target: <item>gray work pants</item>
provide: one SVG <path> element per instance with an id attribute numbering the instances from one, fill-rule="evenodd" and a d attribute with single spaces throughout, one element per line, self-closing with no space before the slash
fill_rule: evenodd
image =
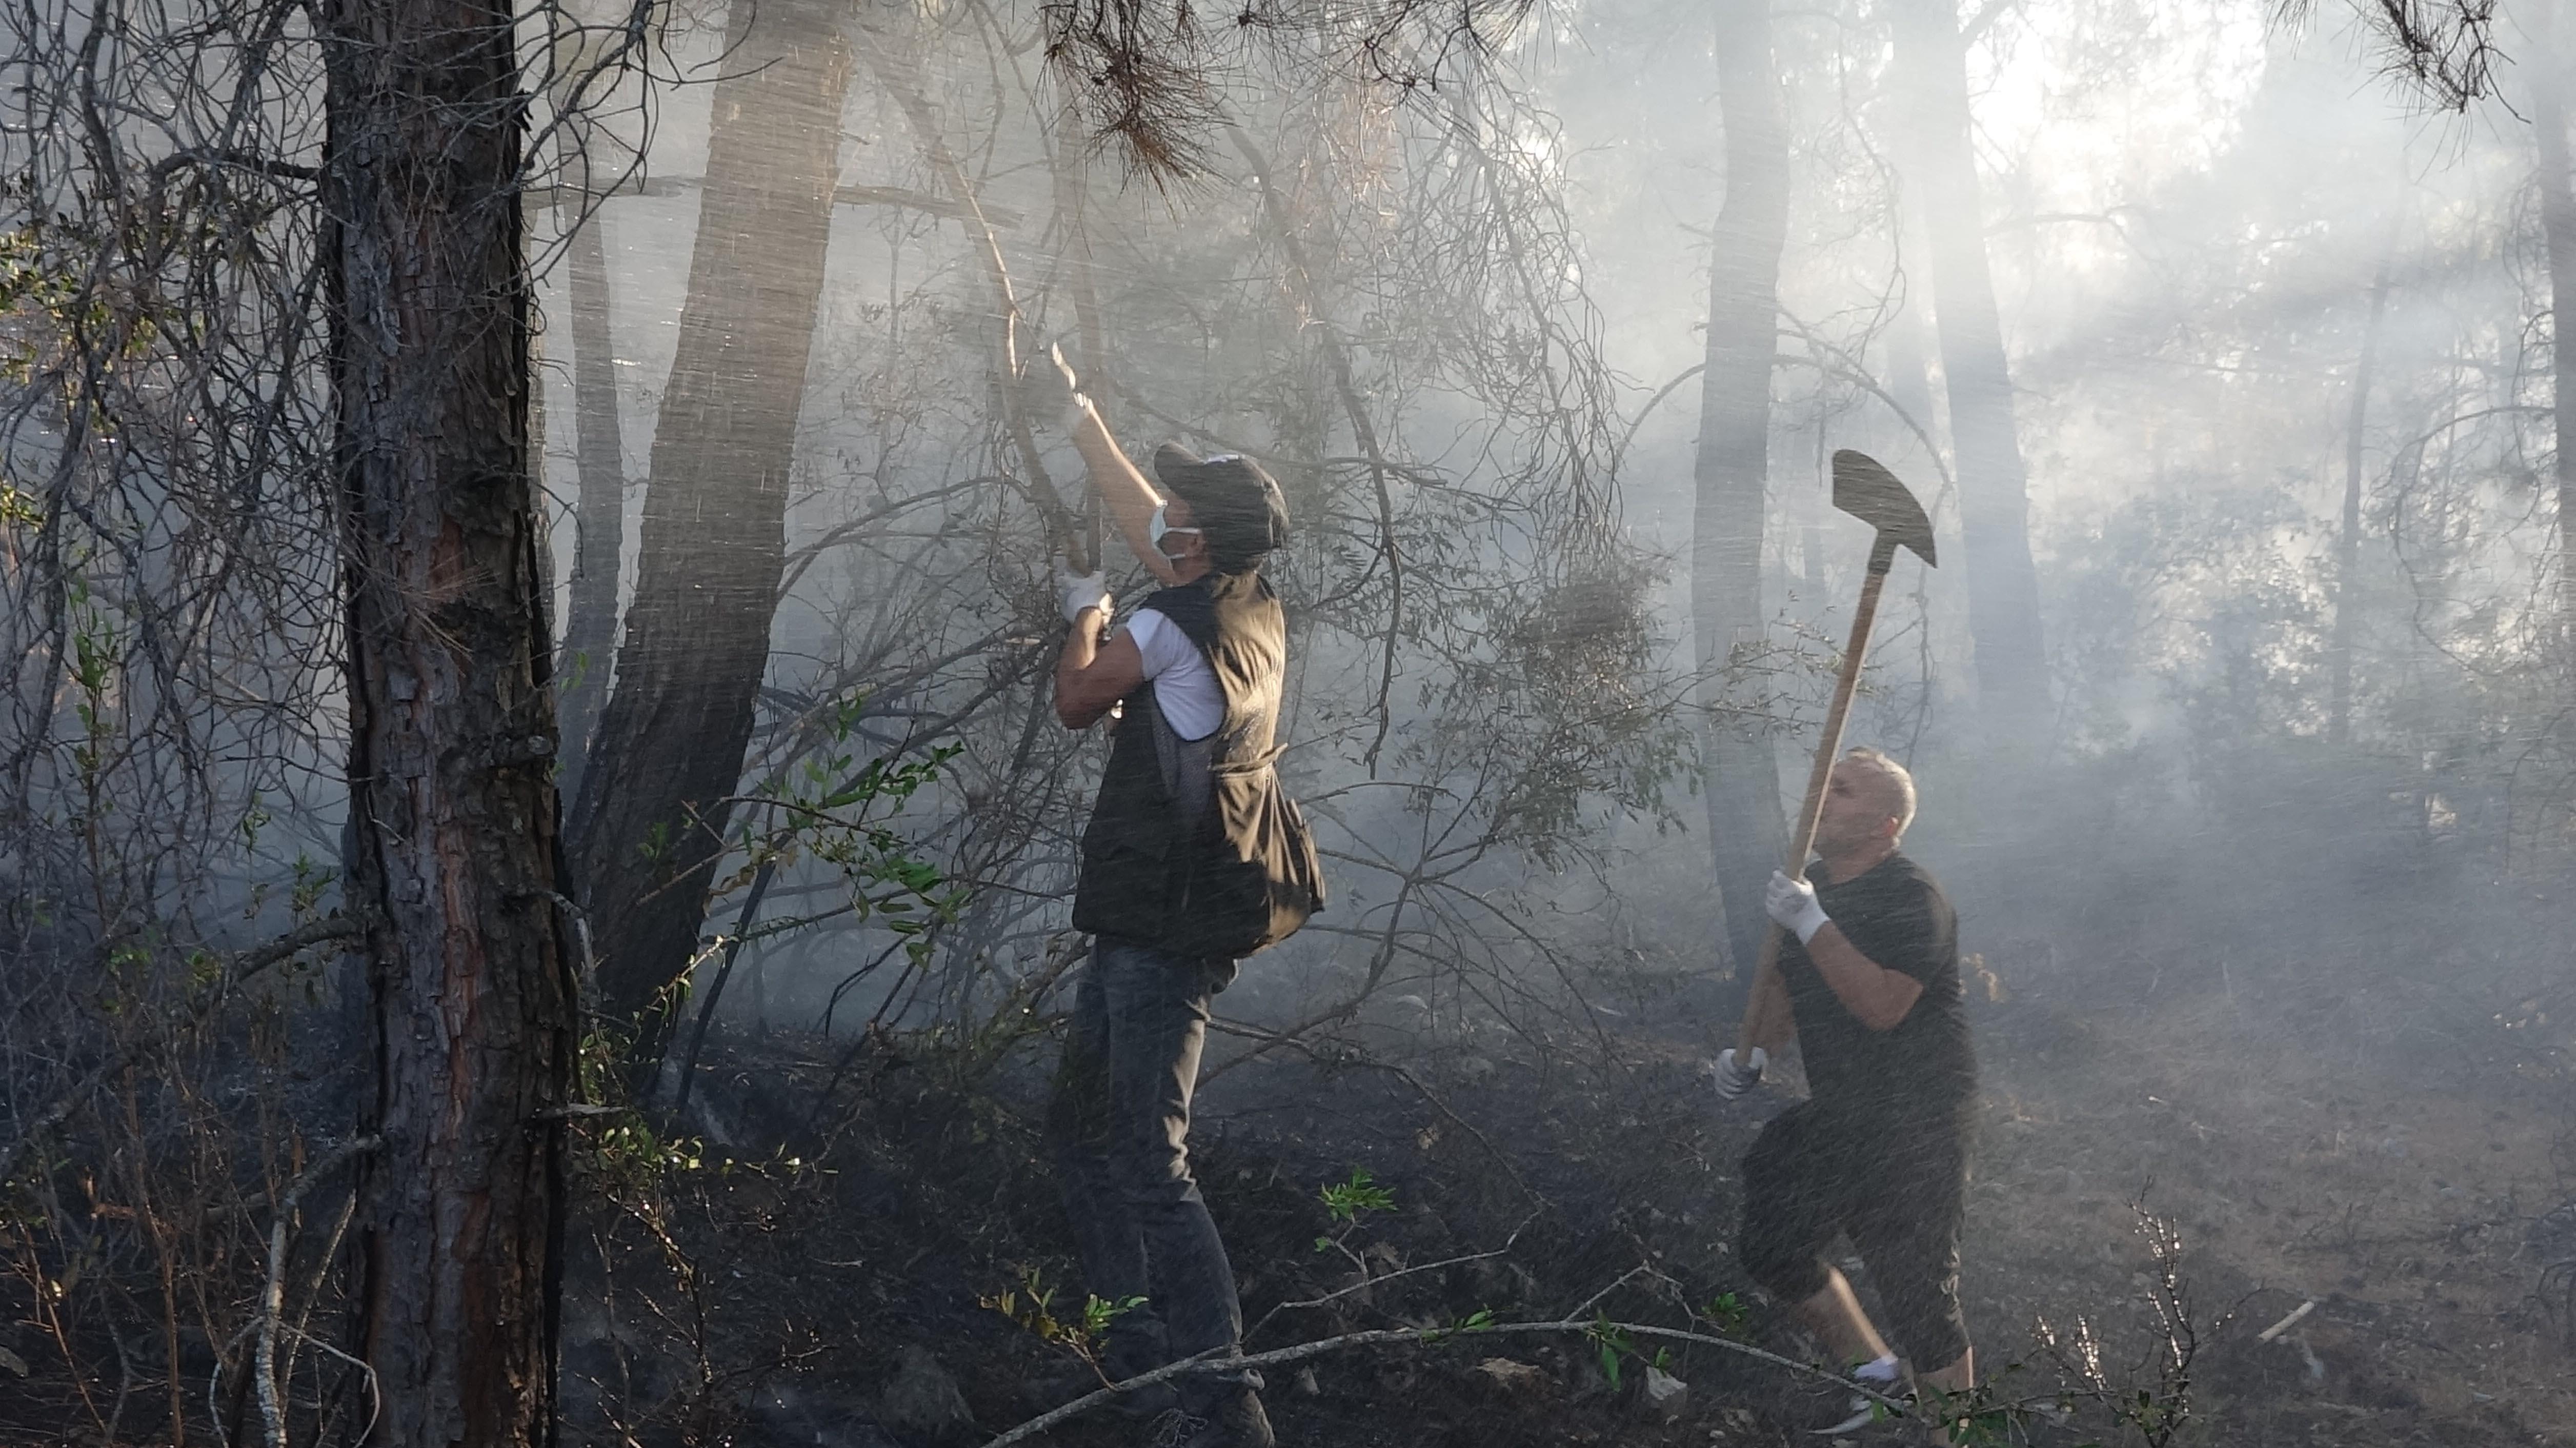
<path id="1" fill-rule="evenodd" d="M 1113 1303 L 1140 1296 L 1146 1303 L 1112 1321 L 1106 1367 L 1120 1379 L 1210 1349 L 1233 1349 L 1240 1343 L 1241 1313 L 1232 1268 L 1188 1163 L 1186 1139 L 1211 997 L 1234 979 L 1235 962 L 1188 959 L 1110 937 L 1100 937 L 1078 984 L 1066 1043 L 1048 1114 L 1048 1133 L 1089 1294 Z M 1191 1376 L 1181 1382 L 1184 1405 L 1205 1403 L 1233 1385 L 1261 1386 L 1256 1372 Z"/>

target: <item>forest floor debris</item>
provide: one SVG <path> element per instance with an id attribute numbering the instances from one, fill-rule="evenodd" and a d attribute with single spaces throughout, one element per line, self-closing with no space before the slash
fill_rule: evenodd
<path id="1" fill-rule="evenodd" d="M 2151 1004 L 2005 960 L 2012 991 L 1978 1004 L 1987 1103 L 1973 1191 L 1964 1290 L 1983 1358 L 2003 1397 L 2049 1398 L 2060 1387 L 2032 1327 L 2082 1333 L 2108 1373 L 2151 1382 L 2161 1323 L 2147 1307 L 2156 1269 L 2140 1242 L 2134 1201 L 2173 1224 L 2197 1333 L 2189 1443 L 2575 1444 L 2576 1404 L 2528 1240 L 2560 1202 L 2551 1153 L 2565 1118 L 2556 1069 L 2486 1041 L 2459 1063 L 2474 1081 L 2376 1075 L 2256 1029 L 2257 1020 L 2313 1013 L 2296 994 L 2162 972 Z M 1618 1069 L 1590 1074 L 1480 1057 L 1481 1071 L 1389 1073 L 1271 1060 L 1226 1075 L 1204 1098 L 1197 1167 L 1236 1258 L 1253 1352 L 1364 1329 L 1543 1319 L 1578 1307 L 1609 1320 L 1684 1321 L 1795 1354 L 1799 1345 L 1731 1266 L 1735 1161 L 1764 1113 L 1717 1109 L 1686 1038 L 1632 1040 Z M 709 1170 L 674 1182 L 678 1244 L 704 1269 L 706 1323 L 732 1363 L 686 1425 L 628 1420 L 640 1441 L 714 1441 L 764 1383 L 785 1382 L 856 1404 L 879 1402 L 903 1344 L 956 1364 L 962 1402 L 987 1432 L 1055 1406 L 1029 1387 L 1081 1366 L 1062 1323 L 1083 1300 L 1033 1129 L 1042 1081 L 1034 1059 L 991 1091 L 960 1090 L 936 1057 L 871 1047 L 821 1111 L 813 1107 L 833 1069 L 820 1041 L 728 1037 L 701 1085 L 734 1121 L 769 1123 L 778 1147 L 812 1152 L 799 1169 Z M 1275 1373 L 1269 1394 L 1283 1442 L 1324 1445 L 1805 1442 L 1813 1384 L 1721 1352 L 1576 1337 L 1494 1348 L 1494 1339 L 1336 1354 Z M 610 1286 L 654 1296 L 659 1248 L 610 1222 Z M 1140 1441 L 1134 1421 L 1094 1412 L 1050 1430 L 1044 1441 L 1085 1448 Z M 2016 1428 L 2028 1442 L 2078 1441 L 2040 1402 Z M 1335 1211 L 1354 1181 L 1383 1194 L 1383 1207 Z M 1057 1327 L 989 1305 L 1015 1288 Z M 2234 1030 L 2249 1048 L 2207 1050 Z M 1487 1159 L 1507 1141 L 1513 1172 Z"/>
<path id="2" fill-rule="evenodd" d="M 1999 1397 L 2029 1399 L 2015 1432 L 2034 1445 L 2121 1440 L 2053 1408 L 2070 1357 L 2152 1392 L 2173 1325 L 2154 1312 L 2160 1270 L 2133 1203 L 2172 1229 L 2193 1334 L 2190 1413 L 2177 1444 L 2576 1445 L 2565 1263 L 2576 1239 L 2564 1045 L 2507 984 L 2386 972 L 2327 995 L 2258 963 L 2112 958 L 2009 942 L 1973 964 L 1985 1080 L 1963 1276 L 1968 1316 Z M 1418 1335 L 1282 1365 L 1267 1394 L 1283 1443 L 1378 1448 L 1431 1444 L 1806 1444 L 1848 1412 L 1838 1387 L 1698 1342 L 1657 1343 L 1610 1330 L 1512 1338 L 1468 1335 L 1471 1323 L 1664 1323 L 1796 1356 L 1804 1348 L 1734 1270 L 1735 1162 L 1781 1092 L 1729 1111 L 1714 1103 L 1699 1060 L 1720 1024 L 1680 978 L 1645 985 L 1608 1059 L 1516 1054 L 1495 1041 L 1382 1069 L 1337 1050 L 1272 1055 L 1215 1076 L 1204 1095 L 1194 1160 L 1238 1267 L 1253 1353 L 1368 1331 Z M 1036 1130 L 1050 1045 L 1033 1036 L 996 1072 L 960 1075 L 958 1054 L 891 1037 L 869 1043 L 726 1032 L 711 1042 L 682 1142 L 660 1142 L 655 1191 L 576 1222 L 564 1327 L 568 1443 L 871 1448 L 984 1440 L 1060 1405 L 1082 1381 L 1083 1296 Z M 154 1343 L 57 1342 L 32 1315 L 1 1326 L 0 1443 L 97 1443 L 82 1391 L 113 1417 L 114 1375 L 74 1383 L 65 1361 L 153 1366 Z M 1152 1424 L 1094 1410 L 1044 1435 L 1063 1448 L 1143 1443 Z M 1665 1375 L 1689 1386 L 1669 1422 L 1649 1401 Z M 209 1348 L 183 1340 L 184 1372 L 203 1384 Z"/>

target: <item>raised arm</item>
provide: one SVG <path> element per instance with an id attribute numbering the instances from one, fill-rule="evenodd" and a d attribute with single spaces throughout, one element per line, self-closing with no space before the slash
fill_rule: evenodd
<path id="1" fill-rule="evenodd" d="M 1073 440 L 1089 471 L 1090 476 L 1132 552 L 1148 571 L 1168 586 L 1182 582 L 1171 561 L 1152 545 L 1149 525 L 1154 511 L 1166 501 L 1122 450 L 1102 420 L 1094 403 L 1082 392 L 1076 375 L 1058 348 L 1050 346 L 1049 356 L 1071 391 L 1071 405 L 1074 413 Z"/>

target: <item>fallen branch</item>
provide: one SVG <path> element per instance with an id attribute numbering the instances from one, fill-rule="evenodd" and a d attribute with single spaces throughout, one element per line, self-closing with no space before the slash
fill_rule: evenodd
<path id="1" fill-rule="evenodd" d="M 1833 1371 L 1721 1337 L 1678 1329 L 1595 1319 L 1414 1329 L 1386 1329 L 1357 1332 L 1255 1354 L 1218 1358 L 1205 1355 L 1176 1362 L 1089 1393 L 986 1441 L 982 1448 L 1008 1448 L 1121 1395 L 1183 1376 L 1240 1371 L 1290 1364 L 1351 1348 L 1406 1344 L 1435 1344 L 1466 1338 L 1618 1333 L 1629 1337 L 1691 1343 L 1720 1349 L 1847 1388 L 1884 1406 L 1898 1418 L 1911 1412 L 1910 1402 L 1880 1394 Z"/>
<path id="2" fill-rule="evenodd" d="M 1253 1337 L 1277 1314 L 1284 1311 L 1308 1309 L 1328 1304 L 1345 1296 L 1409 1276 L 1496 1258 L 1510 1253 L 1520 1234 L 1534 1218 L 1523 1220 L 1501 1247 L 1398 1269 L 1378 1276 L 1363 1275 L 1362 1280 L 1310 1299 L 1282 1302 L 1273 1307 L 1242 1334 L 1247 1339 Z"/>
<path id="3" fill-rule="evenodd" d="M 2270 1343 L 2308 1316 L 2318 1305 L 2314 1298 L 2305 1302 L 2268 1328 L 2257 1335 L 2257 1342 L 2266 1344 Z"/>

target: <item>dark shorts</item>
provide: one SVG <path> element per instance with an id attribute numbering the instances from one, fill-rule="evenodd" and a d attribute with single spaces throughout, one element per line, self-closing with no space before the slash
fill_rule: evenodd
<path id="1" fill-rule="evenodd" d="M 1968 1134 L 1963 1125 L 1940 1124 L 1905 1132 L 1853 1129 L 1802 1101 L 1767 1123 L 1743 1159 L 1744 1206 L 1738 1249 L 1746 1269 L 1759 1284 L 1784 1303 L 1804 1301 L 1828 1285 L 1823 1255 L 1837 1234 L 1848 1234 L 1884 1304 L 1892 1345 L 1919 1370 L 1939 1369 L 1956 1361 L 1970 1346 L 1957 1298 Z"/>

